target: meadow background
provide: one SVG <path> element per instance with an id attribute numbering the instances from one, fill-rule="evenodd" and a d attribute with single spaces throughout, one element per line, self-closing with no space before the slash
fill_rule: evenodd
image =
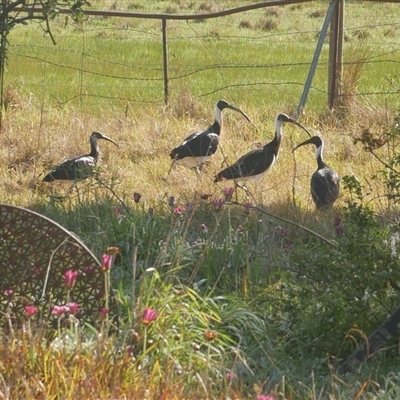
<path id="1" fill-rule="evenodd" d="M 169 105 L 164 104 L 161 22 L 157 20 L 87 17 L 77 24 L 62 15 L 50 22 L 55 46 L 41 23 L 13 28 L 9 40 L 0 154 L 0 201 L 41 212 L 76 234 L 100 258 L 110 245 L 121 249 L 111 270 L 111 281 L 120 306 L 121 324 L 119 335 L 108 336 L 83 326 L 58 332 L 53 340 L 34 332 L 3 336 L 0 395 L 4 398 L 188 398 L 299 399 L 398 398 L 400 392 L 398 368 L 398 339 L 393 338 L 382 352 L 351 374 L 337 375 L 336 368 L 398 305 L 398 181 L 399 87 L 398 66 L 400 61 L 398 3 L 346 2 L 345 24 L 343 94 L 334 110 L 327 109 L 328 39 L 325 43 L 305 109 L 298 121 L 325 139 L 325 160 L 342 176 L 342 195 L 332 210 L 317 213 L 310 197 L 309 179 L 316 166 L 313 149 L 305 148 L 292 153 L 291 148 L 308 137 L 295 127 L 286 126 L 278 161 L 258 185 L 249 183 L 249 196 L 239 189 L 230 200 L 225 198 L 227 183 L 213 184 L 213 174 L 246 152 L 272 139 L 276 114 L 295 114 L 329 3 L 316 1 L 307 3 L 261 9 L 216 19 L 193 21 L 171 21 L 167 23 L 170 96 Z M 212 124 L 215 103 L 222 98 L 248 113 L 251 123 L 229 110 L 223 112 L 224 128 L 220 149 L 199 176 L 181 164 L 170 170 L 169 152 L 189 134 Z M 119 143 L 119 149 L 102 141 L 99 178 L 80 183 L 72 192 L 69 183 L 44 184 L 41 179 L 51 166 L 66 158 L 87 152 L 90 133 L 97 130 Z M 155 2 L 135 1 L 95 1 L 92 9 L 187 14 L 214 12 L 252 2 L 167 0 Z M 155 310 L 158 317 L 148 325 L 143 323 L 143 308 Z"/>

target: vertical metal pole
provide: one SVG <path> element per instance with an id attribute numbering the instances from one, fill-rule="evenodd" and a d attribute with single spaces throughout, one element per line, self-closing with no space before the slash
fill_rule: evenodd
<path id="1" fill-rule="evenodd" d="M 340 88 L 342 72 L 342 57 L 343 35 L 344 5 L 343 0 L 336 0 L 334 4 L 335 7 L 331 23 L 330 41 L 329 48 L 329 59 L 328 82 L 328 102 L 329 108 L 333 108 L 340 92 Z"/>
<path id="2" fill-rule="evenodd" d="M 331 3 L 329 6 L 322 28 L 319 37 L 317 45 L 306 81 L 300 101 L 299 105 L 296 112 L 296 119 L 298 119 L 302 112 L 305 105 L 315 72 L 324 42 L 332 16 L 335 4 Z"/>
<path id="3" fill-rule="evenodd" d="M 169 99 L 169 92 L 168 71 L 168 62 L 167 43 L 166 26 L 167 20 L 166 18 L 162 18 L 162 26 L 163 48 L 163 62 L 164 84 L 164 92 L 165 104 L 168 105 Z"/>

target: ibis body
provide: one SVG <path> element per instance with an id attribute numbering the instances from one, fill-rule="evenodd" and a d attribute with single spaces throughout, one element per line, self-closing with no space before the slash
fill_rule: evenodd
<path id="1" fill-rule="evenodd" d="M 170 152 L 170 156 L 173 161 L 173 163 L 181 161 L 185 162 L 190 167 L 198 169 L 200 167 L 217 151 L 219 144 L 220 136 L 223 128 L 222 111 L 227 108 L 231 109 L 240 113 L 249 121 L 250 121 L 249 117 L 240 109 L 231 105 L 224 100 L 219 100 L 215 107 L 215 122 L 205 130 L 191 134 L 180 145 L 176 147 Z"/>
<path id="2" fill-rule="evenodd" d="M 272 141 L 260 148 L 253 150 L 241 157 L 234 163 L 215 175 L 214 182 L 218 182 L 224 180 L 239 180 L 243 181 L 252 179 L 259 182 L 264 173 L 273 166 L 277 158 L 283 134 L 282 127 L 284 123 L 291 123 L 305 130 L 310 135 L 306 128 L 292 118 L 287 115 L 282 113 L 277 116 L 275 122 L 275 135 Z"/>
<path id="3" fill-rule="evenodd" d="M 64 180 L 79 181 L 88 178 L 93 173 L 99 157 L 100 153 L 97 140 L 102 139 L 109 141 L 118 146 L 112 139 L 98 132 L 93 132 L 90 137 L 90 144 L 91 148 L 90 153 L 65 160 L 61 163 L 53 167 L 51 171 L 43 178 L 43 182 L 51 182 L 55 180 Z"/>
<path id="4" fill-rule="evenodd" d="M 293 151 L 302 146 L 309 144 L 314 144 L 316 147 L 315 155 L 317 162 L 317 170 L 311 175 L 311 192 L 312 198 L 317 208 L 323 210 L 332 207 L 339 196 L 340 190 L 340 181 L 338 173 L 332 169 L 324 162 L 323 155 L 324 143 L 321 137 L 318 136 L 314 136 L 309 139 L 301 143 L 294 148 Z"/>

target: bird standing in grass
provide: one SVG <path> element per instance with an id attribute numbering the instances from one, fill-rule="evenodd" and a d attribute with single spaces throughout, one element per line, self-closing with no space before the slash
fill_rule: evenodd
<path id="1" fill-rule="evenodd" d="M 314 136 L 296 146 L 293 150 L 294 151 L 300 147 L 309 144 L 314 144 L 316 147 L 315 155 L 317 162 L 317 170 L 312 174 L 311 181 L 311 194 L 314 202 L 318 210 L 319 209 L 324 210 L 332 207 L 336 200 L 338 199 L 340 190 L 340 182 L 338 173 L 332 169 L 324 162 L 323 155 L 324 143 L 321 137 L 318 136 Z"/>
<path id="2" fill-rule="evenodd" d="M 231 109 L 240 113 L 249 121 L 250 121 L 249 117 L 242 111 L 238 108 L 231 105 L 224 100 L 219 100 L 215 107 L 215 120 L 213 124 L 203 131 L 191 134 L 178 146 L 171 151 L 170 156 L 173 161 L 170 171 L 175 162 L 184 161 L 189 167 L 196 168 L 198 173 L 202 166 L 218 149 L 220 136 L 223 128 L 222 111 L 227 108 Z"/>
<path id="3" fill-rule="evenodd" d="M 272 167 L 277 158 L 283 134 L 282 127 L 284 123 L 291 123 L 303 129 L 311 136 L 307 129 L 297 121 L 283 113 L 278 115 L 275 121 L 275 135 L 273 140 L 262 147 L 251 151 L 240 158 L 234 163 L 215 175 L 214 182 L 218 182 L 224 180 L 238 180 L 243 181 L 253 179 L 257 182 L 259 182 L 264 173 Z"/>
<path id="4" fill-rule="evenodd" d="M 110 138 L 98 132 L 93 132 L 90 137 L 90 143 L 91 149 L 90 153 L 69 159 L 68 159 L 53 167 L 51 171 L 43 178 L 43 182 L 52 182 L 55 180 L 70 180 L 75 182 L 86 179 L 94 172 L 100 153 L 97 140 L 102 139 L 109 141 L 118 147 L 118 145 Z"/>

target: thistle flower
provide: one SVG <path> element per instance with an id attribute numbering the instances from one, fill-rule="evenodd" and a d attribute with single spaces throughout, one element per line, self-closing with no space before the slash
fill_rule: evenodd
<path id="1" fill-rule="evenodd" d="M 342 218 L 338 216 L 335 216 L 333 221 L 334 229 L 336 234 L 339 235 L 343 234 L 344 230 L 344 229 L 341 223 L 342 223 Z"/>
<path id="2" fill-rule="evenodd" d="M 217 199 L 213 199 L 212 204 L 213 202 L 214 210 L 217 211 L 221 211 L 225 202 L 225 200 L 221 198 Z"/>
<path id="3" fill-rule="evenodd" d="M 174 196 L 170 196 L 168 200 L 168 204 L 171 208 L 172 207 L 175 205 L 175 198 Z"/>
<path id="4" fill-rule="evenodd" d="M 289 234 L 289 230 L 288 228 L 278 227 L 278 231 L 279 235 L 283 237 L 287 236 L 288 232 Z"/>
<path id="5" fill-rule="evenodd" d="M 248 202 L 244 203 L 244 211 L 245 215 L 249 215 L 251 210 L 253 206 L 251 202 Z"/>
<path id="6" fill-rule="evenodd" d="M 65 273 L 64 278 L 65 276 L 65 285 L 67 289 L 72 289 L 76 283 L 78 275 L 78 271 L 68 270 Z"/>
<path id="7" fill-rule="evenodd" d="M 124 216 L 122 212 L 122 208 L 118 206 L 114 206 L 111 208 L 112 212 L 119 221 L 123 219 Z"/>
<path id="8" fill-rule="evenodd" d="M 140 200 L 142 196 L 140 193 L 136 192 L 134 192 L 133 195 L 133 199 L 136 204 L 139 203 Z"/>
<path id="9" fill-rule="evenodd" d="M 142 318 L 142 322 L 146 325 L 148 325 L 152 322 L 158 317 L 157 312 L 153 309 L 146 307 L 143 312 Z"/>
<path id="10" fill-rule="evenodd" d="M 225 187 L 223 190 L 224 195 L 225 199 L 225 201 L 230 201 L 232 198 L 232 196 L 234 192 L 234 188 L 230 187 Z"/>

